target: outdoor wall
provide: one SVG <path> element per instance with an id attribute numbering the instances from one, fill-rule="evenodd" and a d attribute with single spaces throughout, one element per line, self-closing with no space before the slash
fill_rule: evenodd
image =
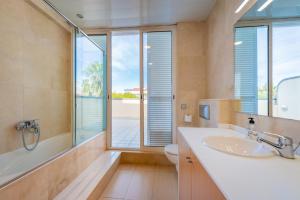
<path id="1" fill-rule="evenodd" d="M 234 66 L 233 59 L 234 61 L 233 26 L 237 21 L 257 0 L 251 0 L 243 10 L 239 14 L 235 14 L 236 8 L 240 5 L 241 1 L 239 0 L 217 0 L 217 1 L 207 21 L 208 31 L 208 51 L 207 70 L 208 84 L 208 98 L 234 98 Z M 256 128 L 261 131 L 268 131 L 294 137 L 300 140 L 300 136 L 299 132 L 300 122 L 298 121 L 275 118 L 263 116 L 259 116 L 257 120 Z M 235 113 L 235 119 L 233 123 L 247 128 L 248 121 L 247 119 L 248 115 L 241 113 Z"/>
<path id="2" fill-rule="evenodd" d="M 112 117 L 117 118 L 138 119 L 136 120 L 140 119 L 140 100 L 138 99 L 112 99 Z M 144 108 L 145 112 L 147 112 L 147 102 L 144 103 L 145 107 Z"/>
<path id="3" fill-rule="evenodd" d="M 7 1 L 1 1 L 0 7 L 0 68 L 0 153 L 11 151 L 22 146 L 20 135 L 16 132 L 15 127 L 16 123 L 22 120 L 31 119 L 39 119 L 41 128 L 41 139 L 43 140 L 61 133 L 70 132 L 70 96 L 71 54 L 71 32 L 68 31 L 30 3 L 29 0 L 11 0 Z"/>
<path id="4" fill-rule="evenodd" d="M 176 33 L 177 41 L 176 46 L 177 50 L 176 81 L 176 95 L 177 93 L 176 104 L 177 126 L 199 126 L 198 103 L 200 99 L 206 98 L 206 81 L 207 83 L 206 74 L 206 55 L 207 41 L 206 43 L 207 29 L 205 22 L 187 22 L 185 23 L 178 23 Z M 184 118 L 184 114 L 191 114 L 193 117 L 193 123 L 189 124 L 185 124 L 183 120 Z M 181 104 L 187 104 L 187 109 L 181 109 Z"/>

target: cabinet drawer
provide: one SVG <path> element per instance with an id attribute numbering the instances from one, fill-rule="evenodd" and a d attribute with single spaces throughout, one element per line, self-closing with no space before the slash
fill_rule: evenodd
<path id="1" fill-rule="evenodd" d="M 194 200 L 206 200 L 210 199 L 215 200 L 225 200 L 225 198 L 222 193 L 218 188 L 206 171 L 193 153 L 191 153 L 192 161 L 191 185 L 191 194 L 192 192 L 191 199 Z"/>
<path id="2" fill-rule="evenodd" d="M 178 137 L 179 151 L 179 172 L 178 176 L 179 182 L 179 200 L 225 200 L 225 198 L 211 178 L 196 157 L 192 152 L 189 146 L 181 134 L 179 132 Z"/>

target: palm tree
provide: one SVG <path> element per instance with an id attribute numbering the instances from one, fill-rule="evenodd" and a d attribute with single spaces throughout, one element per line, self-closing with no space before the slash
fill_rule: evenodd
<path id="1" fill-rule="evenodd" d="M 98 97 L 103 95 L 103 64 L 101 64 L 97 62 L 90 64 L 86 69 L 85 67 L 84 73 L 86 76 L 82 83 L 82 91 L 83 95 L 90 96 L 98 96 Z"/>

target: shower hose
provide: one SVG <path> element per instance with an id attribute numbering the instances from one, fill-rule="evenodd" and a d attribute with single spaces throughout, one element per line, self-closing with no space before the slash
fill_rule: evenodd
<path id="1" fill-rule="evenodd" d="M 20 130 L 22 131 L 22 140 L 24 148 L 28 151 L 30 151 L 34 150 L 37 146 L 39 142 L 40 136 L 40 129 L 38 128 L 32 128 L 28 129 L 24 129 Z M 35 136 L 36 140 L 35 138 L 35 142 L 32 147 L 29 147 L 29 145 L 27 145 L 25 138 L 25 131 L 27 131 L 31 133 Z"/>

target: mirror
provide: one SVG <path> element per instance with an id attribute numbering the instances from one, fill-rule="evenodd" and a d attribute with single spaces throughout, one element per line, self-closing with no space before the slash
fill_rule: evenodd
<path id="1" fill-rule="evenodd" d="M 254 6 L 235 24 L 234 31 L 234 39 L 235 91 L 235 97 L 240 100 L 240 112 L 290 119 L 300 120 L 300 81 L 300 0 L 276 0 L 272 1 L 264 0 L 258 0 Z"/>

